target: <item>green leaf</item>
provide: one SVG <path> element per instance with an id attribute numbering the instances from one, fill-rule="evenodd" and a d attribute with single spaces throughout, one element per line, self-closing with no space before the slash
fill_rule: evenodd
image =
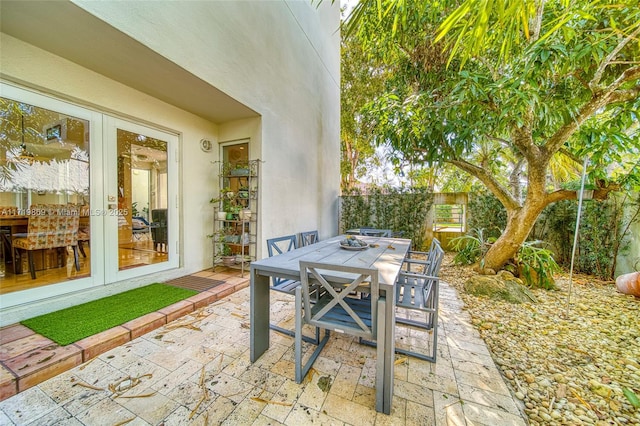
<path id="1" fill-rule="evenodd" d="M 625 396 L 630 403 L 636 408 L 640 408 L 640 400 L 636 394 L 631 389 L 625 388 L 623 387 L 622 389 Z"/>

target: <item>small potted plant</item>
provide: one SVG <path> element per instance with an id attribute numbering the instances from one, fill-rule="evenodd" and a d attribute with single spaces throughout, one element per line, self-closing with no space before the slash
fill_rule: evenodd
<path id="1" fill-rule="evenodd" d="M 239 163 L 234 164 L 230 171 L 230 175 L 233 176 L 248 176 L 250 173 L 249 165 L 248 164 L 243 162 L 239 162 Z"/>
<path id="2" fill-rule="evenodd" d="M 235 264 L 235 260 L 236 258 L 233 254 L 231 248 L 228 244 L 224 243 L 222 243 L 221 248 L 221 260 L 224 266 L 230 266 Z"/>
<path id="3" fill-rule="evenodd" d="M 217 204 L 220 206 L 220 210 L 217 213 L 217 220 L 224 220 L 229 219 L 229 215 L 231 203 L 232 200 L 230 199 L 229 195 L 231 191 L 229 187 L 226 187 L 221 189 L 219 197 L 215 197 L 210 200 L 210 204 Z"/>
<path id="4" fill-rule="evenodd" d="M 246 208 L 241 210 L 239 215 L 240 219 L 241 220 L 245 221 L 249 221 L 251 218 L 252 212 L 250 209 Z"/>
<path id="5" fill-rule="evenodd" d="M 219 250 L 218 255 L 224 266 L 232 266 L 235 262 L 235 257 L 229 244 L 229 235 L 223 230 L 218 231 L 216 236 L 218 248 Z"/>

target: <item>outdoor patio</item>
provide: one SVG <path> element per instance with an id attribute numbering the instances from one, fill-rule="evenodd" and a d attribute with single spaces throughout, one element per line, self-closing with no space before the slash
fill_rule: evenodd
<path id="1" fill-rule="evenodd" d="M 394 396 L 391 416 L 375 412 L 375 349 L 358 344 L 356 339 L 333 335 L 305 382 L 299 385 L 294 382 L 293 339 L 271 331 L 272 345 L 254 365 L 249 362 L 249 289 L 245 288 L 103 354 L 85 363 L 0 402 L 0 425 L 53 424 L 76 425 L 137 425 L 282 424 L 293 425 L 308 424 L 479 425 L 526 425 L 525 420 L 493 362 L 483 341 L 473 327 L 455 290 L 441 282 L 438 357 L 436 364 L 396 355 Z M 272 293 L 272 315 L 282 326 L 292 327 L 293 299 Z M 398 344 L 416 336 L 413 329 L 408 334 L 400 328 L 397 334 Z"/>

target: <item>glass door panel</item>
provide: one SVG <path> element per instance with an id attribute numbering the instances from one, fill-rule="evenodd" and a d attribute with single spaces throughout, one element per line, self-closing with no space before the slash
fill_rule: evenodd
<path id="1" fill-rule="evenodd" d="M 177 266 L 177 222 L 175 201 L 176 183 L 177 179 L 169 179 L 169 175 L 176 174 L 175 160 L 171 153 L 175 152 L 176 136 L 121 120 L 109 118 L 106 137 L 112 147 L 107 155 L 107 168 L 108 172 L 107 185 L 107 234 L 117 236 L 108 246 L 108 251 L 114 260 L 107 262 L 107 268 L 112 270 L 112 279 L 117 280 L 141 274 L 137 270 L 146 273 Z"/>
<path id="2" fill-rule="evenodd" d="M 133 268 L 167 261 L 168 230 L 167 225 L 167 181 L 159 177 L 167 171 L 167 142 L 123 129 L 117 129 L 118 189 L 118 230 L 119 270 Z"/>
<path id="3" fill-rule="evenodd" d="M 0 294 L 4 294 L 86 278 L 92 276 L 90 201 L 90 120 L 0 96 Z"/>

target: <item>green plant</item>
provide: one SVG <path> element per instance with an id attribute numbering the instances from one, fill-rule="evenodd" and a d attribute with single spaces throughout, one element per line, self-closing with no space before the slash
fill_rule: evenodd
<path id="1" fill-rule="evenodd" d="M 220 171 L 223 176 L 227 176 L 232 175 L 232 171 L 238 169 L 246 169 L 251 171 L 251 166 L 250 162 L 244 161 L 238 162 L 223 162 L 221 166 L 221 170 Z"/>
<path id="2" fill-rule="evenodd" d="M 469 201 L 467 206 L 469 219 L 467 224 L 469 229 L 484 229 L 487 236 L 498 238 L 507 223 L 507 217 L 506 210 L 494 195 L 484 192 L 478 193 L 470 194 Z"/>
<path id="3" fill-rule="evenodd" d="M 615 273 L 617 256 L 626 254 L 629 250 L 631 226 L 640 220 L 640 200 L 637 195 L 623 194 L 615 194 L 604 201 L 592 200 L 584 201 L 575 261 L 574 270 L 596 276 L 602 279 L 612 279 Z M 529 240 L 542 240 L 547 242 L 557 264 L 568 268 L 571 261 L 577 211 L 577 202 L 573 200 L 564 200 L 548 206 L 539 217 L 529 236 Z M 468 224 L 470 228 L 484 228 L 487 236 L 498 237 L 506 224 L 506 211 L 494 196 L 480 193 L 470 197 L 468 206 L 469 216 Z"/>
<path id="4" fill-rule="evenodd" d="M 426 218 L 431 207 L 433 199 L 433 194 L 422 188 L 404 188 L 398 189 L 387 187 L 372 187 L 367 194 L 363 194 L 359 189 L 352 189 L 344 192 L 340 199 L 340 224 L 343 232 L 349 229 L 364 227 L 372 227 L 384 229 L 390 229 L 412 240 L 412 244 L 415 249 L 424 250 Z"/>
<path id="5" fill-rule="evenodd" d="M 553 277 L 554 273 L 560 271 L 560 268 L 553 258 L 553 253 L 549 250 L 540 246 L 545 242 L 537 240 L 535 241 L 527 241 L 522 245 L 518 251 L 515 261 L 520 277 L 527 285 L 537 287 L 548 289 L 555 289 L 555 281 Z"/>
<path id="6" fill-rule="evenodd" d="M 451 240 L 452 248 L 457 253 L 454 257 L 454 263 L 460 265 L 468 265 L 480 261 L 480 265 L 482 268 L 482 259 L 492 242 L 496 239 L 493 237 L 485 238 L 485 233 L 483 228 L 475 228 L 470 230 L 467 234 L 453 239 Z"/>
<path id="7" fill-rule="evenodd" d="M 223 229 L 216 232 L 216 234 L 211 237 L 216 237 L 216 243 L 218 247 L 218 254 L 221 256 L 230 256 L 233 254 L 230 246 L 228 243 L 227 238 L 230 234 Z"/>
<path id="8" fill-rule="evenodd" d="M 211 199 L 209 203 L 215 204 L 222 203 L 222 211 L 228 212 L 232 212 L 232 208 L 236 203 L 235 197 L 230 197 L 229 194 L 231 191 L 231 187 L 225 187 L 220 190 L 220 194 L 218 196 Z"/>
<path id="9" fill-rule="evenodd" d="M 225 243 L 221 243 L 221 250 L 220 252 L 221 256 L 230 256 L 232 255 L 232 251 L 230 246 L 229 245 Z"/>

